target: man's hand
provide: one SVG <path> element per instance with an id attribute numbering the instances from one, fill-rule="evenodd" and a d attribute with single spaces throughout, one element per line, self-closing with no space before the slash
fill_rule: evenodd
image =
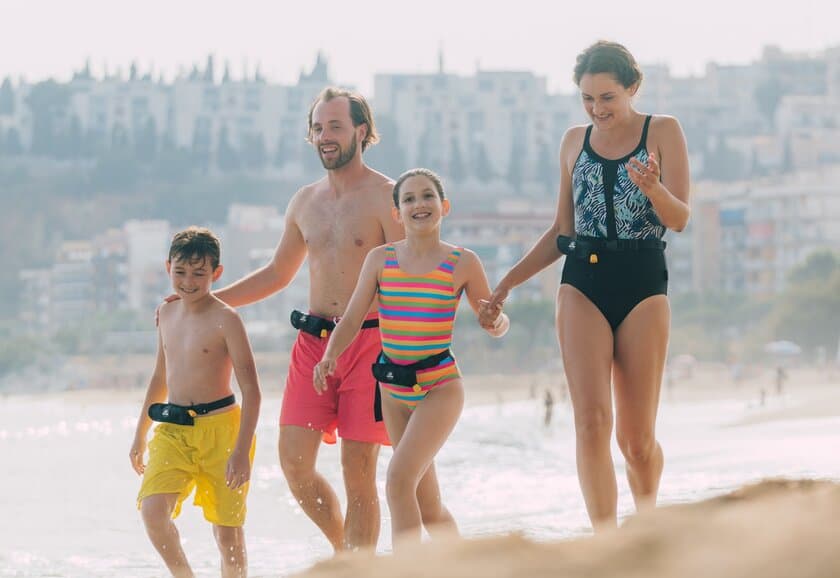
<path id="1" fill-rule="evenodd" d="M 158 327 L 159 325 L 159 317 L 160 309 L 163 304 L 172 302 L 181 298 L 176 294 L 171 294 L 164 298 L 163 302 L 156 307 L 155 312 L 155 326 Z"/>

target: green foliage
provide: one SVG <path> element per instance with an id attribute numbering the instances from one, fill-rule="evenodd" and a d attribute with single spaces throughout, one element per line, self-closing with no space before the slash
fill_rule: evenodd
<path id="1" fill-rule="evenodd" d="M 812 253 L 806 261 L 791 272 L 787 289 L 776 300 L 768 323 L 770 335 L 773 339 L 783 339 L 793 341 L 810 353 L 820 347 L 834 352 L 840 338 L 840 259 L 836 253 L 827 250 Z"/>

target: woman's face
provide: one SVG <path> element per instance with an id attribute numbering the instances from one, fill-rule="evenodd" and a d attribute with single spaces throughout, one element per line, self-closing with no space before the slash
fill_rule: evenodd
<path id="1" fill-rule="evenodd" d="M 629 117 L 632 111 L 632 98 L 637 89 L 637 83 L 629 87 L 625 87 L 616 80 L 615 76 L 609 73 L 586 73 L 581 78 L 579 84 L 583 104 L 587 114 L 598 129 L 607 129 L 621 123 Z"/>

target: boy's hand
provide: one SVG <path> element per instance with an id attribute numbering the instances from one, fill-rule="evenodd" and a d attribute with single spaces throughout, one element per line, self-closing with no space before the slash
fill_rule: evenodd
<path id="1" fill-rule="evenodd" d="M 232 490 L 236 489 L 244 485 L 250 480 L 251 468 L 248 452 L 246 451 L 242 452 L 234 450 L 228 461 L 226 471 L 226 485 Z"/>
<path id="2" fill-rule="evenodd" d="M 486 330 L 491 330 L 497 328 L 497 321 L 502 312 L 502 302 L 498 302 L 494 304 L 486 300 L 479 300 L 479 324 Z"/>
<path id="3" fill-rule="evenodd" d="M 160 309 L 163 304 L 172 302 L 173 301 L 181 299 L 178 295 L 173 293 L 164 298 L 163 302 L 158 305 L 155 310 L 155 327 L 159 326 L 159 317 Z"/>
<path id="4" fill-rule="evenodd" d="M 327 377 L 333 374 L 336 368 L 336 359 L 324 358 L 313 368 L 313 386 L 317 394 L 320 395 L 327 389 Z"/>
<path id="5" fill-rule="evenodd" d="M 132 467 L 138 475 L 142 475 L 144 473 L 145 467 L 143 459 L 146 448 L 146 440 L 136 438 L 132 445 L 129 453 L 129 457 Z"/>

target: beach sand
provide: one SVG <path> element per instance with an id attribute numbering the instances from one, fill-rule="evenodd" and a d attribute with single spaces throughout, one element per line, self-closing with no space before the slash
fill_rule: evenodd
<path id="1" fill-rule="evenodd" d="M 618 530 L 594 537 L 554 543 L 537 543 L 517 535 L 468 540 L 451 539 L 434 541 L 408 548 L 394 555 L 378 556 L 364 552 L 351 553 L 320 563 L 300 576 L 304 578 L 388 578 L 439 577 L 460 578 L 511 577 L 546 578 L 550 577 L 695 578 L 717 577 L 728 578 L 828 578 L 840 575 L 840 551 L 837 540 L 838 521 L 840 517 L 840 485 L 828 482 L 771 480 L 743 488 L 730 494 L 693 504 L 665 507 L 633 516 Z"/>

